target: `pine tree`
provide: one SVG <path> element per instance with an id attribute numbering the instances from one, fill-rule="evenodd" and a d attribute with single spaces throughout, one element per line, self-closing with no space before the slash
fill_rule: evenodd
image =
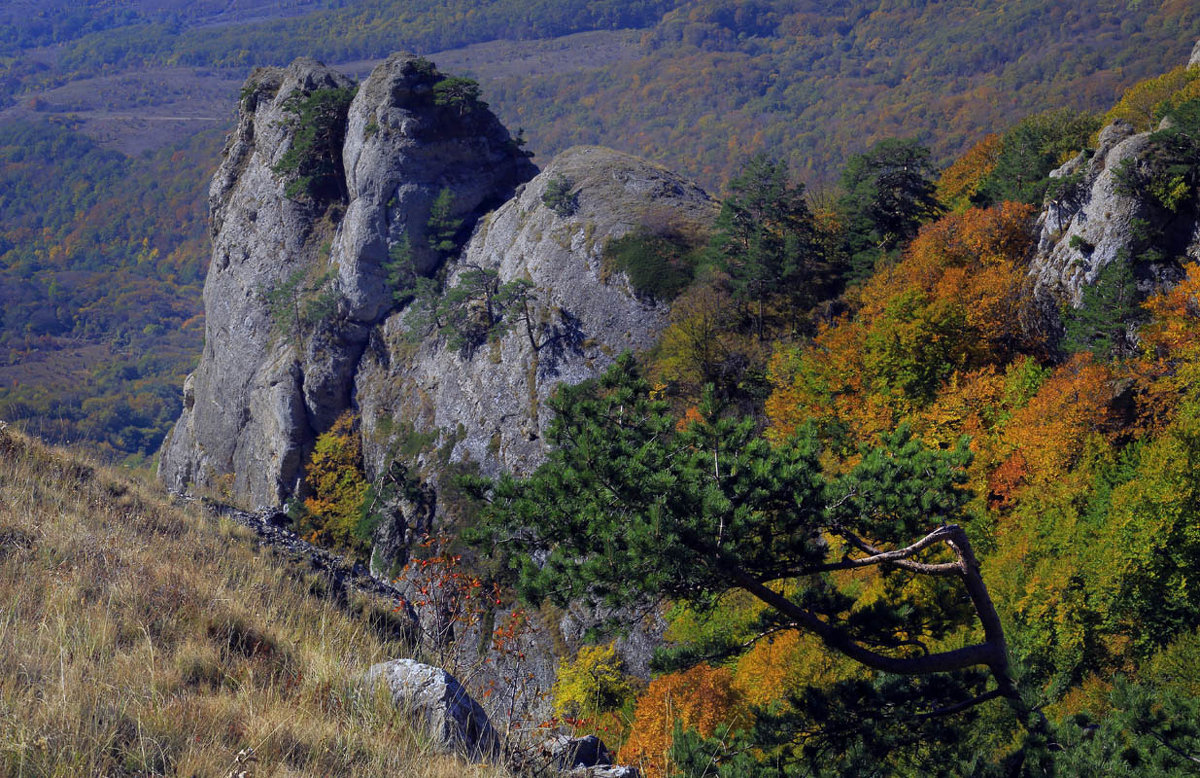
<path id="1" fill-rule="evenodd" d="M 547 434 L 554 447 L 547 462 L 527 479 L 469 480 L 471 491 L 490 500 L 474 539 L 486 548 L 506 548 L 523 595 L 535 603 L 547 597 L 560 604 L 584 595 L 612 606 L 628 607 L 668 599 L 701 605 L 734 590 L 744 590 L 768 606 L 773 625 L 809 631 L 831 649 L 873 669 L 900 676 L 964 678 L 939 685 L 940 693 L 925 700 L 916 692 L 904 703 L 914 717 L 947 708 L 964 709 L 1001 696 L 1026 715 L 1009 670 L 1005 637 L 965 531 L 957 524 L 969 496 L 961 487 L 969 454 L 964 444 L 947 451 L 930 450 L 902 429 L 886 437 L 882 447 L 862 450 L 859 463 L 842 477 L 825 477 L 819 463 L 820 447 L 810 430 L 774 446 L 759 436 L 753 419 L 723 415 L 710 395 L 684 423 L 670 416 L 665 401 L 654 397 L 632 358 L 626 355 L 598 381 L 561 389 L 550 404 L 556 416 Z M 855 613 L 853 597 L 829 582 L 829 573 L 878 569 L 944 581 L 970 608 L 926 613 L 882 601 Z M 983 640 L 957 648 L 912 652 L 960 625 L 962 617 L 982 624 Z M 994 682 L 992 690 L 975 693 L 980 669 Z M 949 554 L 930 557 L 935 547 Z"/>
<path id="2" fill-rule="evenodd" d="M 778 295 L 787 295 L 790 308 L 806 308 L 812 301 L 814 268 L 820 257 L 813 217 L 805 200 L 803 186 L 790 181 L 787 163 L 772 161 L 764 155 L 756 155 L 747 164 L 742 174 L 730 183 L 730 195 L 724 201 L 714 229 L 713 247 L 722 266 L 730 275 L 735 298 L 754 309 L 755 331 L 760 340 L 765 337 L 764 325 L 765 309 L 769 299 Z"/>
<path id="3" fill-rule="evenodd" d="M 906 244 L 914 238 L 922 223 L 938 215 L 943 209 L 937 199 L 929 151 L 914 140 L 887 139 L 875 144 L 869 151 L 849 158 L 841 177 L 842 195 L 837 202 L 844 224 L 852 279 L 864 279 L 869 276 L 878 260 L 887 253 Z"/>

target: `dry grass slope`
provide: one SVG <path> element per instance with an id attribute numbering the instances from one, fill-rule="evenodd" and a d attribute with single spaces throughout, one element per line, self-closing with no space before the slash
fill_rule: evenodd
<path id="1" fill-rule="evenodd" d="M 373 662 L 408 654 L 404 645 L 381 638 L 370 626 L 373 604 L 361 602 L 347 610 L 310 591 L 321 588 L 254 545 L 247 531 L 171 504 L 160 489 L 0 427 L 0 753 L 0 774 L 8 776 L 98 776 L 147 775 L 214 776 L 409 776 L 424 778 L 504 775 L 499 769 L 466 764 L 434 753 L 379 696 L 360 693 L 354 681 Z"/>

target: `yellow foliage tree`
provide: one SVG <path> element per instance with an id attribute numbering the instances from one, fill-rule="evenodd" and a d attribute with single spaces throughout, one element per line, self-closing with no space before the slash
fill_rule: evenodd
<path id="1" fill-rule="evenodd" d="M 880 271 L 860 290 L 857 315 L 823 328 L 810 346 L 780 348 L 770 362 L 768 374 L 775 390 L 765 404 L 773 436 L 784 437 L 805 421 L 853 429 L 858 440 L 868 440 L 930 404 L 954 375 L 1005 364 L 1021 348 L 1029 348 L 1014 312 L 1020 305 L 1025 262 L 1030 249 L 1032 207 L 1017 203 L 1004 203 L 995 207 L 948 215 L 923 229 L 899 263 Z"/>
<path id="2" fill-rule="evenodd" d="M 863 668 L 829 651 L 815 636 L 792 629 L 757 641 L 752 649 L 738 659 L 732 684 L 748 706 L 767 707 L 785 700 L 788 694 L 812 685 L 823 685 L 866 674 Z"/>
<path id="3" fill-rule="evenodd" d="M 938 198 L 953 210 L 961 210 L 970 207 L 971 199 L 978 191 L 983 182 L 996 166 L 1002 146 L 1002 136 L 994 133 L 984 137 L 944 171 L 937 184 Z"/>
<path id="4" fill-rule="evenodd" d="M 357 418 L 352 411 L 346 410 L 327 431 L 318 437 L 305 469 L 306 484 L 310 492 L 305 504 L 316 540 L 324 544 L 353 549 L 362 545 L 362 540 L 356 537 L 355 533 L 360 521 L 369 486 L 364 473 L 361 443 L 356 427 Z"/>
<path id="5" fill-rule="evenodd" d="M 1188 266 L 1186 278 L 1171 289 L 1152 296 L 1144 304 L 1153 318 L 1139 333 L 1142 352 L 1140 358 L 1130 366 L 1141 391 L 1140 404 L 1151 428 L 1161 428 L 1176 411 L 1179 401 L 1200 386 L 1200 266 L 1193 264 Z"/>
<path id="6" fill-rule="evenodd" d="M 1142 81 L 1127 90 L 1122 98 L 1103 118 L 1103 126 L 1119 119 L 1130 122 L 1138 132 L 1149 131 L 1156 127 L 1158 114 L 1163 106 L 1172 105 L 1200 95 L 1200 69 L 1179 66 L 1165 74 Z"/>
<path id="7" fill-rule="evenodd" d="M 619 718 L 606 715 L 618 710 L 631 700 L 642 683 L 623 671 L 623 663 L 613 643 L 603 646 L 583 646 L 574 661 L 563 660 L 560 664 L 552 691 L 555 716 L 570 719 L 579 719 L 581 726 L 603 730 L 604 739 L 610 746 L 614 744 L 612 736 L 622 736 Z"/>

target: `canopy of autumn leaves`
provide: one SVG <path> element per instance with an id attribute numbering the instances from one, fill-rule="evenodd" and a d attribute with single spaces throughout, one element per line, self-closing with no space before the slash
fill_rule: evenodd
<path id="1" fill-rule="evenodd" d="M 845 313 L 821 324 L 811 339 L 777 340 L 768 362 L 765 435 L 781 442 L 804 426 L 816 427 L 828 445 L 823 464 L 835 472 L 853 466 L 859 446 L 905 423 L 930 444 L 950 448 L 964 435 L 970 438 L 969 488 L 974 495 L 972 533 L 982 545 L 984 575 L 1009 632 L 1011 653 L 1054 721 L 1085 711 L 1104 713 L 1119 695 L 1112 682 L 1118 672 L 1175 689 L 1195 668 L 1167 678 L 1154 669 L 1164 662 L 1185 663 L 1200 624 L 1200 592 L 1194 574 L 1200 563 L 1200 350 L 1200 270 L 1190 264 L 1182 281 L 1144 301 L 1145 318 L 1133 356 L 1057 352 L 1045 333 L 1022 325 L 1036 209 L 1008 201 L 986 208 L 970 208 L 971 197 L 993 168 L 1000 138 L 982 141 L 943 175 L 938 192 L 955 209 L 924 227 L 900 257 L 844 296 Z M 855 672 L 796 632 L 757 640 L 741 631 L 750 649 L 728 664 L 728 690 L 709 694 L 724 705 L 723 726 L 741 726 L 747 710 L 784 709 L 798 688 L 836 684 Z M 661 770 L 670 735 L 664 699 L 679 707 L 669 714 L 707 733 L 716 725 L 689 707 L 689 689 L 726 681 L 720 667 L 703 666 L 660 677 L 639 699 L 634 728 L 646 727 L 621 754 Z M 730 323 L 714 315 L 720 305 L 691 303 L 688 296 L 716 295 L 711 286 L 686 292 L 658 364 L 715 364 L 737 347 Z M 1194 72 L 1177 71 L 1134 88 L 1110 115 L 1144 126 L 1147 118 L 1193 93 Z M 861 603 L 877 596 L 937 599 L 945 593 L 880 576 L 854 585 Z M 697 640 L 706 629 L 676 615 Z M 729 602 L 718 613 L 735 613 L 745 606 Z"/>

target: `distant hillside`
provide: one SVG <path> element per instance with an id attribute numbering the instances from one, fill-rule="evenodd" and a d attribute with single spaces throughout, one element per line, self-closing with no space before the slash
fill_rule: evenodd
<path id="1" fill-rule="evenodd" d="M 488 99 L 508 124 L 526 129 L 532 146 L 544 159 L 574 143 L 600 143 L 661 161 L 711 187 L 718 186 L 751 152 L 769 151 L 812 180 L 832 181 L 845 158 L 883 137 L 917 136 L 933 146 L 936 158 L 945 163 L 984 133 L 1002 129 L 1023 115 L 1057 106 L 1096 111 L 1107 108 L 1127 86 L 1184 58 L 1200 32 L 1200 9 L 1182 0 L 1154 4 L 1099 0 L 1063 4 L 1032 0 L 1001 3 L 976 0 L 893 2 L 786 0 L 644 0 L 640 2 L 562 2 L 427 0 L 399 5 L 393 0 L 366 0 L 282 18 L 256 18 L 264 4 L 247 1 L 219 9 L 200 2 L 186 12 L 167 1 L 137 4 L 105 22 L 74 23 L 77 11 L 56 7 L 12 27 L 11 59 L 0 64 L 0 100 L 18 101 L 72 81 L 127 72 L 138 85 L 137 72 L 167 67 L 191 70 L 194 78 L 242 79 L 250 65 L 285 64 L 298 56 L 312 56 L 331 65 L 377 59 L 401 49 L 428 55 L 483 42 L 504 43 L 467 69 L 486 85 Z M 529 64 L 521 73 L 497 63 L 522 60 L 529 44 L 586 30 L 643 29 L 637 56 L 595 57 L 577 64 L 558 54 L 559 74 Z M 61 44 L 53 49 L 27 48 L 51 42 Z M 288 8 L 289 15 L 309 7 L 302 3 Z"/>
<path id="2" fill-rule="evenodd" d="M 833 182 L 847 157 L 887 137 L 917 137 L 933 149 L 935 160 L 944 165 L 985 133 L 1004 130 L 1022 116 L 1056 107 L 1103 112 L 1133 83 L 1163 70 L 1163 63 L 1184 62 L 1200 31 L 1200 8 L 1192 3 L 1135 4 L 1119 0 L 1085 0 L 1068 4 L 1029 0 L 1001 3 L 978 0 L 892 2 L 785 0 L 742 2 L 691 0 L 667 15 L 642 38 L 643 56 L 582 73 L 505 79 L 488 85 L 489 97 L 508 124 L 527 127 L 534 150 L 547 154 L 576 143 L 601 143 L 658 160 L 711 187 L 728 180 L 747 157 L 760 151 L 784 160 L 811 182 Z"/>
<path id="3" fill-rule="evenodd" d="M 573 143 L 601 144 L 653 159 L 717 192 L 756 151 L 785 161 L 824 198 L 848 157 L 883 137 L 917 137 L 943 166 L 988 132 L 1003 131 L 1028 114 L 1063 106 L 1097 113 L 1108 109 L 1126 87 L 1183 60 L 1200 33 L 1200 11 L 1190 2 L 1128 4 L 1122 0 L 1087 0 L 1069 5 L 1023 0 L 1001 4 L 972 0 L 816 3 L 809 0 L 651 0 L 635 3 L 422 0 L 401 6 L 392 0 L 312 4 L 230 3 L 147 1 L 129 4 L 11 4 L 0 10 L 13 25 L 0 28 L 0 101 L 12 103 L 0 116 L 0 275 L 5 306 L 0 328 L 0 418 L 29 420 L 32 429 L 58 440 L 90 440 L 106 455 L 142 457 L 154 452 L 181 403 L 180 381 L 201 348 L 199 291 L 206 254 L 206 188 L 223 133 L 230 129 L 239 85 L 251 66 L 309 54 L 362 75 L 376 59 L 401 48 L 429 54 L 446 70 L 477 78 L 492 109 L 513 130 L 521 128 L 540 165 Z"/>
<path id="4" fill-rule="evenodd" d="M 152 455 L 181 407 L 180 386 L 204 342 L 200 294 L 208 256 L 206 180 L 218 154 L 220 136 L 196 135 L 189 144 L 135 160 L 98 147 L 92 140 L 66 129 L 40 123 L 0 125 L 0 327 L 0 419 L 23 420 L 30 431 L 57 441 L 89 441 L 100 454 L 139 457 Z"/>

